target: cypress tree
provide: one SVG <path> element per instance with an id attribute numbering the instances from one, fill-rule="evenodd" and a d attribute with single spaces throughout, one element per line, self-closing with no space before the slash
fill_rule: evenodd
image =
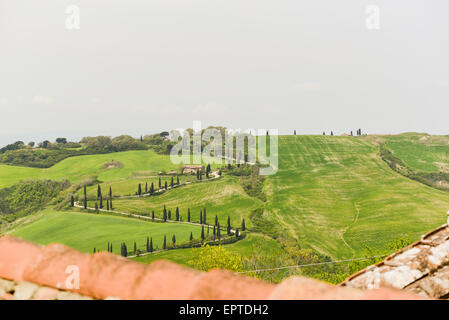
<path id="1" fill-rule="evenodd" d="M 110 245 L 108 241 L 108 246 L 107 250 L 109 253 L 110 249 Z"/>
<path id="2" fill-rule="evenodd" d="M 155 214 L 153 209 L 152 211 L 152 218 L 153 222 L 155 218 Z"/>
<path id="3" fill-rule="evenodd" d="M 230 235 L 231 233 L 231 227 L 230 218 L 228 215 L 227 228 L 227 234 Z"/>
<path id="4" fill-rule="evenodd" d="M 190 208 L 188 208 L 188 221 L 189 223 L 191 219 L 190 212 Z"/>
<path id="5" fill-rule="evenodd" d="M 87 209 L 87 189 L 85 184 L 84 187 L 84 209 Z"/>
<path id="6" fill-rule="evenodd" d="M 203 220 L 204 224 L 207 224 L 206 215 L 206 208 L 204 208 L 203 213 Z"/>
<path id="7" fill-rule="evenodd" d="M 142 189 L 141 190 L 141 185 L 139 182 L 138 186 L 138 190 L 137 194 L 140 195 L 141 195 Z"/>
<path id="8" fill-rule="evenodd" d="M 134 242 L 134 253 L 136 256 L 137 252 L 137 248 L 135 240 Z"/>
<path id="9" fill-rule="evenodd" d="M 191 242 L 193 239 L 193 232 L 191 232 L 190 236 L 189 240 L 190 239 Z"/>
<path id="10" fill-rule="evenodd" d="M 241 225 L 242 231 L 245 231 L 246 227 L 245 224 L 245 220 L 243 217 L 242 222 L 242 227 Z"/>
<path id="11" fill-rule="evenodd" d="M 104 205 L 103 207 L 103 198 L 101 194 L 100 195 L 100 209 L 103 209 Z"/>
<path id="12" fill-rule="evenodd" d="M 172 238 L 173 247 L 175 247 L 176 243 L 176 238 L 174 234 Z"/>
<path id="13" fill-rule="evenodd" d="M 149 236 L 148 238 L 147 236 L 146 245 L 146 251 L 149 252 L 150 252 L 150 251 Z"/>
<path id="14" fill-rule="evenodd" d="M 102 193 L 101 192 L 101 187 L 99 184 L 97 187 L 97 201 L 99 199 Z"/>
<path id="15" fill-rule="evenodd" d="M 179 175 L 178 177 L 177 175 L 177 185 L 180 185 Z"/>
<path id="16" fill-rule="evenodd" d="M 110 186 L 109 193 L 109 197 L 111 201 L 112 199 L 112 189 Z"/>
<path id="17" fill-rule="evenodd" d="M 204 241 L 205 237 L 204 230 L 204 226 L 202 226 L 201 237 L 202 241 Z"/>
<path id="18" fill-rule="evenodd" d="M 171 188 L 175 187 L 174 186 L 174 179 L 172 175 L 171 180 Z"/>
<path id="19" fill-rule="evenodd" d="M 113 253 L 113 247 L 111 242 L 110 248 L 110 252 Z"/>
<path id="20" fill-rule="evenodd" d="M 203 224 L 203 220 L 202 209 L 200 212 L 200 224 Z"/>
<path id="21" fill-rule="evenodd" d="M 159 177 L 159 191 L 161 188 L 161 177 Z"/>
<path id="22" fill-rule="evenodd" d="M 296 135 L 296 130 L 294 130 L 294 135 Z"/>
<path id="23" fill-rule="evenodd" d="M 166 235 L 164 235 L 163 248 L 164 249 L 166 249 Z"/>
<path id="24" fill-rule="evenodd" d="M 96 252 L 96 248 L 94 248 L 93 251 L 94 255 Z"/>
<path id="25" fill-rule="evenodd" d="M 168 213 L 168 220 L 169 220 L 173 219 L 171 217 L 171 211 L 169 208 Z"/>
<path id="26" fill-rule="evenodd" d="M 217 231 L 217 236 L 220 241 L 221 237 L 220 225 L 218 222 Z"/>
<path id="27" fill-rule="evenodd" d="M 215 226 L 219 225 L 218 224 L 218 217 L 216 214 L 215 219 Z"/>
<path id="28" fill-rule="evenodd" d="M 111 210 L 110 209 L 109 204 L 109 200 L 107 200 L 107 211 Z"/>
<path id="29" fill-rule="evenodd" d="M 95 210 L 98 214 L 98 204 L 99 203 L 95 202 Z"/>
<path id="30" fill-rule="evenodd" d="M 215 240 L 216 234 L 216 227 L 214 224 L 213 231 L 213 240 Z"/>
<path id="31" fill-rule="evenodd" d="M 154 191 L 154 184 L 152 181 L 150 189 L 150 194 L 153 195 Z"/>
<path id="32" fill-rule="evenodd" d="M 164 222 L 166 222 L 167 218 L 167 212 L 166 207 L 164 204 L 163 215 Z"/>
<path id="33" fill-rule="evenodd" d="M 125 243 L 124 244 L 124 256 L 127 257 L 128 253 L 127 247 Z"/>
<path id="34" fill-rule="evenodd" d="M 165 182 L 165 190 L 169 189 L 168 188 L 168 185 L 166 180 Z"/>
<path id="35" fill-rule="evenodd" d="M 179 221 L 179 209 L 180 208 L 176 207 L 176 221 Z"/>
<path id="36" fill-rule="evenodd" d="M 112 197 L 109 202 L 110 202 L 110 210 L 113 210 L 112 199 Z"/>
<path id="37" fill-rule="evenodd" d="M 145 193 L 148 193 L 148 184 L 146 181 L 145 186 Z"/>
<path id="38" fill-rule="evenodd" d="M 71 199 L 71 207 L 74 207 L 74 198 L 72 194 Z"/>
<path id="39" fill-rule="evenodd" d="M 153 252 L 154 251 L 153 246 L 153 242 L 151 237 L 150 242 L 150 252 Z"/>

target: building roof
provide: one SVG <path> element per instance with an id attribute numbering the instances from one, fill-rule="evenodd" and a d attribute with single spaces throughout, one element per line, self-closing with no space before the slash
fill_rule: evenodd
<path id="1" fill-rule="evenodd" d="M 425 297 L 430 298 L 447 298 L 449 294 L 449 229 L 447 223 L 437 229 L 433 230 L 422 236 L 420 240 L 387 257 L 382 261 L 358 272 L 346 279 L 340 286 L 355 288 L 364 290 L 369 289 L 374 289 L 379 287 L 388 286 Z"/>
<path id="2" fill-rule="evenodd" d="M 60 244 L 53 244 L 46 246 L 39 246 L 10 236 L 0 237 L 0 299 L 187 299 L 234 299 L 238 300 L 257 299 L 415 299 L 420 297 L 409 293 L 387 288 L 366 291 L 348 287 L 335 286 L 318 281 L 301 277 L 292 277 L 276 285 L 226 271 L 214 269 L 208 272 L 202 272 L 191 269 L 163 260 L 144 265 L 110 253 L 102 252 L 91 255 L 79 252 Z M 78 275 L 79 286 L 74 284 L 73 276 Z M 77 268 L 78 272 L 72 272 Z"/>

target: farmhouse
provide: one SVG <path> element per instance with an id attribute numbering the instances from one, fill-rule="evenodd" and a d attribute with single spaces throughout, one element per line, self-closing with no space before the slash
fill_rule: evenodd
<path id="1" fill-rule="evenodd" d="M 196 174 L 199 170 L 199 172 L 204 173 L 205 171 L 205 167 L 202 165 L 184 165 L 182 168 L 182 174 Z"/>

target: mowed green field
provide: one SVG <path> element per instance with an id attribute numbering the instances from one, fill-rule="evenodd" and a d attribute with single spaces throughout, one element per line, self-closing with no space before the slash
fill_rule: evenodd
<path id="1" fill-rule="evenodd" d="M 386 136 L 382 137 L 387 141 L 385 145 L 396 157 L 401 159 L 411 170 L 426 172 L 449 172 L 449 136 L 433 136 L 425 134 L 410 133 L 391 136 Z"/>
<path id="2" fill-rule="evenodd" d="M 265 209 L 265 216 L 279 222 L 286 233 L 298 239 L 300 243 L 337 259 L 362 256 L 365 243 L 373 248 L 384 249 L 389 241 L 406 236 L 416 239 L 422 234 L 444 223 L 449 205 L 449 194 L 431 188 L 406 178 L 391 170 L 378 156 L 378 148 L 361 138 L 351 137 L 309 136 L 279 136 L 279 170 L 277 174 L 268 178 L 264 189 L 269 197 Z"/>
<path id="3" fill-rule="evenodd" d="M 228 251 L 239 254 L 243 257 L 248 257 L 254 255 L 258 255 L 262 254 L 266 256 L 277 256 L 282 250 L 276 241 L 266 236 L 258 234 L 248 234 L 245 239 L 232 244 L 224 245 L 224 246 Z M 139 262 L 147 264 L 157 260 L 163 259 L 172 261 L 184 265 L 192 267 L 192 259 L 194 251 L 199 249 L 197 248 L 188 248 L 184 249 L 163 251 L 148 255 L 137 257 L 132 259 Z"/>
<path id="4" fill-rule="evenodd" d="M 138 151 L 132 151 L 93 155 L 71 157 L 64 160 L 49 168 L 45 169 L 0 165 L 0 188 L 9 186 L 22 180 L 37 179 L 51 179 L 56 180 L 67 179 L 74 183 L 82 181 L 85 177 L 98 176 L 99 181 L 113 181 L 141 174 L 143 170 L 147 174 L 151 172 L 155 174 L 162 170 L 177 170 L 179 166 L 172 163 L 168 155 L 160 155 L 151 150 L 140 150 Z M 122 167 L 107 169 L 104 165 L 113 161 L 122 163 Z"/>
<path id="5" fill-rule="evenodd" d="M 149 177 L 144 177 L 123 179 L 115 181 L 110 181 L 103 183 L 99 184 L 101 188 L 104 199 L 109 193 L 109 188 L 112 187 L 112 192 L 114 197 L 119 196 L 127 196 L 136 195 L 138 190 L 138 184 L 141 184 L 142 192 L 143 194 L 145 191 L 145 185 L 147 182 L 148 190 L 149 192 L 152 182 L 154 185 L 154 189 L 158 191 L 159 185 L 159 177 L 153 176 Z M 196 175 L 180 175 L 179 180 L 180 184 L 195 182 L 197 181 Z M 87 195 L 88 199 L 96 199 L 98 185 L 93 185 L 88 187 L 87 188 Z M 161 176 L 161 185 L 163 189 L 166 181 L 169 187 L 171 183 L 171 176 Z M 78 190 L 78 195 L 83 199 L 83 189 Z M 173 176 L 175 186 L 177 181 L 177 177 Z M 205 181 L 206 179 L 204 176 L 203 178 Z"/>
<path id="6" fill-rule="evenodd" d="M 187 212 L 189 207 L 191 211 L 191 221 L 200 221 L 200 211 L 206 208 L 207 216 L 207 223 L 214 225 L 215 214 L 217 215 L 221 226 L 227 226 L 228 215 L 231 220 L 231 225 L 235 228 L 241 227 L 242 218 L 245 218 L 246 226 L 251 228 L 250 216 L 253 210 L 262 206 L 263 202 L 246 194 L 241 185 L 238 177 L 226 176 L 217 180 L 205 181 L 188 185 L 168 191 L 161 195 L 142 198 L 118 199 L 114 199 L 114 210 L 145 215 L 150 215 L 154 209 L 156 217 L 162 217 L 164 205 L 172 211 L 172 219 L 174 219 L 176 207 L 179 207 L 180 213 L 184 221 L 187 221 Z"/>
<path id="7" fill-rule="evenodd" d="M 135 241 L 138 249 L 144 249 L 146 244 L 146 237 L 153 237 L 154 248 L 162 248 L 164 235 L 167 235 L 167 244 L 171 243 L 174 234 L 178 243 L 189 240 L 190 234 L 192 231 L 194 238 L 200 238 L 201 234 L 201 227 L 186 224 L 164 223 L 155 223 L 129 218 L 95 214 L 72 212 L 56 212 L 48 210 L 44 212 L 43 217 L 36 221 L 24 226 L 13 233 L 13 235 L 36 243 L 45 245 L 51 243 L 61 243 L 78 250 L 89 253 L 95 248 L 102 251 L 106 251 L 108 242 L 112 244 L 114 253 L 120 254 L 120 243 L 125 242 L 131 255 Z"/>

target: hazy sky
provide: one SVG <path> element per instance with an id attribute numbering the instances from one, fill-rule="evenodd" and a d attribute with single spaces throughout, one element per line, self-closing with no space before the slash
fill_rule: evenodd
<path id="1" fill-rule="evenodd" d="M 76 139 L 89 135 L 116 135 L 128 133 L 136 136 L 165 129 L 192 127 L 192 120 L 200 120 L 206 125 L 222 125 L 234 128 L 277 128 L 284 133 L 318 133 L 331 130 L 339 134 L 360 127 L 371 133 L 394 133 L 406 131 L 420 131 L 449 134 L 449 0 L 341 0 L 337 1 L 261 0 L 124 0 L 120 1 L 108 0 L 0 0 L 0 146 L 17 140 L 34 141 L 61 136 Z M 67 8 L 70 4 L 80 8 L 80 30 L 66 29 Z M 379 7 L 380 30 L 369 30 L 366 25 L 367 15 L 366 8 L 371 4 Z"/>

